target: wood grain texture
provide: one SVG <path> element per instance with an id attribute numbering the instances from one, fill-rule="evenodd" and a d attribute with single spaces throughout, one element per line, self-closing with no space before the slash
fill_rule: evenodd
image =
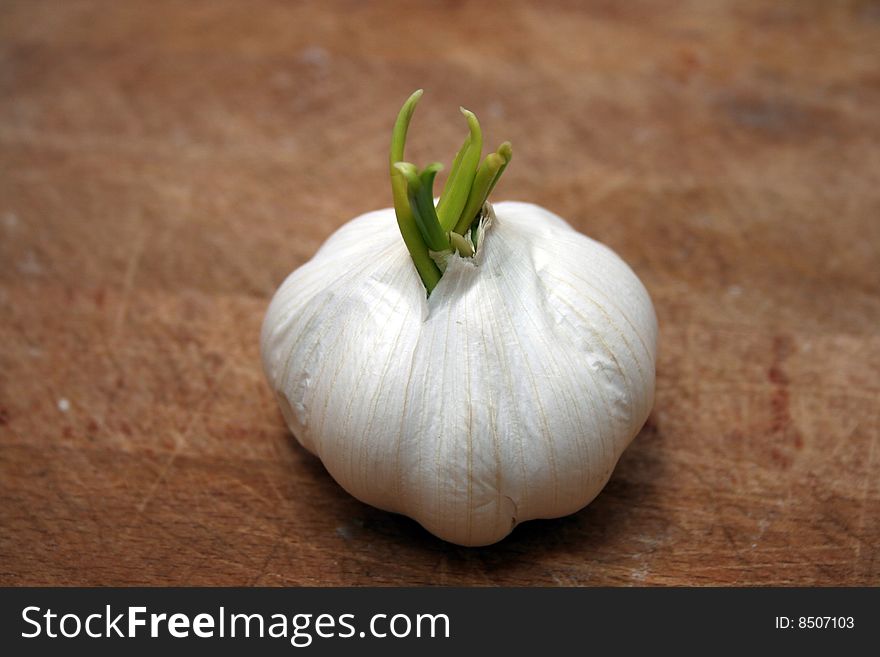
<path id="1" fill-rule="evenodd" d="M 880 584 L 880 71 L 880 4 L 867 2 L 406 3 L 373 2 L 108 2 L 3 1 L 0 38 L 0 578 L 3 584 L 411 585 Z M 559 520 L 529 522 L 493 548 L 465 549 L 441 543 L 411 521 L 364 506 L 344 493 L 288 433 L 261 374 L 257 334 L 269 298 L 286 273 L 306 261 L 332 231 L 354 215 L 389 204 L 386 152 L 391 122 L 402 100 L 417 86 L 427 90 L 413 124 L 411 158 L 449 160 L 466 129 L 456 107 L 466 105 L 481 117 L 490 144 L 511 138 L 517 153 L 495 196 L 539 202 L 619 252 L 643 279 L 655 302 L 661 327 L 656 409 L 599 498 L 582 512 Z"/>

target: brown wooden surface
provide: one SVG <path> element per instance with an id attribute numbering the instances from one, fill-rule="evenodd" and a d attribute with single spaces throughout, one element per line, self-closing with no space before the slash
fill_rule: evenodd
<path id="1" fill-rule="evenodd" d="M 20 1 L 0 6 L 0 582 L 10 584 L 546 584 L 880 584 L 880 447 L 880 4 L 863 2 L 533 2 L 361 3 Z M 560 520 L 528 522 L 497 547 L 469 550 L 442 543 L 411 521 L 366 507 L 345 494 L 287 432 L 261 375 L 257 334 L 269 298 L 286 273 L 306 260 L 332 231 L 353 215 L 389 204 L 386 152 L 391 122 L 402 100 L 417 86 L 427 89 L 413 125 L 411 159 L 449 161 L 465 130 L 457 105 L 476 110 L 493 144 L 509 137 L 517 154 L 495 196 L 540 202 L 615 249 L 635 268 L 654 298 L 661 329 L 656 405 L 651 420 L 623 457 L 606 491 L 584 511 Z"/>

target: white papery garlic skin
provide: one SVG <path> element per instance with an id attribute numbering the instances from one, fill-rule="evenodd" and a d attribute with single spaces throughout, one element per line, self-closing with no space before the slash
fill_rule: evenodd
<path id="1" fill-rule="evenodd" d="M 504 202 L 494 205 L 496 217 L 473 259 L 451 256 L 446 271 L 429 298 L 400 236 L 393 208 L 364 214 L 341 227 L 310 261 L 292 273 L 275 293 L 263 325 L 261 342 L 264 370 L 291 430 L 304 447 L 318 456 L 334 479 L 355 497 L 376 507 L 412 517 L 438 537 L 460 545 L 477 546 L 499 542 L 522 520 L 561 517 L 585 507 L 602 490 L 621 454 L 645 422 L 653 405 L 657 330 L 656 317 L 649 295 L 635 274 L 611 249 L 575 231 L 563 219 L 532 203 Z"/>

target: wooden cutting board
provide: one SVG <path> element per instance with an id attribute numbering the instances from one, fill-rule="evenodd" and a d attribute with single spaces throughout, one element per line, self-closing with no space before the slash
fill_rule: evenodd
<path id="1" fill-rule="evenodd" d="M 109 2 L 4 2 L 0 51 L 0 584 L 281 584 L 674 585 L 880 584 L 880 448 L 880 56 L 880 4 L 721 2 L 568 3 L 396 3 Z M 491 145 L 510 138 L 516 155 L 495 196 L 541 203 L 621 253 L 641 277 L 654 299 L 661 329 L 655 410 L 596 502 L 570 518 L 526 523 L 498 546 L 470 550 L 442 543 L 411 521 L 366 507 L 344 493 L 288 433 L 261 374 L 257 334 L 268 300 L 287 272 L 306 261 L 331 232 L 354 215 L 389 204 L 386 153 L 391 122 L 403 99 L 418 86 L 427 89 L 413 124 L 410 158 L 449 161 L 465 132 L 458 105 L 477 111 Z"/>

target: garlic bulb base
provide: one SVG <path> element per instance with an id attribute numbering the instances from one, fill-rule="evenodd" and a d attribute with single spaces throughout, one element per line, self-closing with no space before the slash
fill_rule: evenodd
<path id="1" fill-rule="evenodd" d="M 399 233 L 394 209 L 368 213 L 341 227 L 310 261 L 288 276 L 271 302 L 260 334 L 263 366 L 286 421 L 299 442 L 320 458 L 333 478 L 354 496 L 369 504 L 412 517 L 437 536 L 459 545 L 488 545 L 504 538 L 521 521 L 567 515 L 587 505 L 602 490 L 621 454 L 645 422 L 653 404 L 657 330 L 656 316 L 648 293 L 631 269 L 610 249 L 573 230 L 564 220 L 540 207 L 525 203 L 495 203 L 492 230 L 483 230 L 473 259 L 453 253 L 429 298 Z"/>

